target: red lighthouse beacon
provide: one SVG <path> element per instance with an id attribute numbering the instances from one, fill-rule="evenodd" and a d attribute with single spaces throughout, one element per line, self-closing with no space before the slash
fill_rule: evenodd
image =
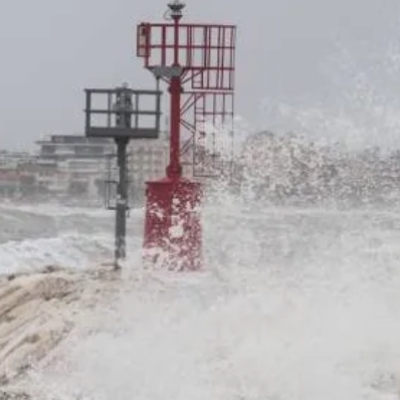
<path id="1" fill-rule="evenodd" d="M 181 23 L 185 4 L 177 0 L 169 4 L 168 23 L 140 23 L 137 28 L 137 56 L 143 58 L 145 67 L 153 73 L 157 80 L 167 83 L 170 96 L 170 157 L 165 179 L 146 183 L 146 207 L 144 237 L 144 263 L 159 263 L 167 268 L 183 270 L 199 270 L 202 265 L 202 239 L 200 211 L 203 190 L 202 185 L 196 178 L 204 173 L 204 147 L 200 142 L 208 134 L 215 135 L 217 121 L 225 125 L 228 120 L 233 121 L 233 107 L 236 27 L 232 25 L 188 24 Z M 183 177 L 181 156 L 185 153 L 191 155 L 192 177 Z M 206 133 L 206 124 L 211 126 L 212 133 Z M 189 133 L 189 138 L 183 140 L 182 133 Z"/>

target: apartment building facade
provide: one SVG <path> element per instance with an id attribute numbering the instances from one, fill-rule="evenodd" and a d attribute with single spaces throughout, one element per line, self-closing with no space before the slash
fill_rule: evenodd
<path id="1" fill-rule="evenodd" d="M 113 141 L 107 138 L 91 138 L 81 135 L 51 135 L 35 142 L 38 146 L 37 159 L 37 180 L 40 187 L 46 187 L 48 191 L 54 194 L 67 195 L 80 197 L 84 196 L 89 197 L 97 197 L 101 195 L 101 182 L 104 181 L 107 165 L 107 160 L 115 151 Z"/>
<path id="2" fill-rule="evenodd" d="M 13 196 L 18 197 L 28 197 L 34 195 L 44 196 L 48 198 L 92 198 L 102 202 L 106 193 L 106 185 L 112 184 L 115 192 L 115 183 L 118 179 L 118 173 L 115 142 L 111 139 L 104 138 L 88 138 L 82 135 L 51 135 L 36 141 L 37 149 L 33 154 L 23 153 L 0 152 L 0 198 Z M 131 140 L 128 147 L 127 162 L 130 199 L 131 205 L 140 205 L 144 203 L 146 181 L 164 178 L 169 160 L 169 137 L 166 132 L 162 132 L 159 139 L 151 140 Z"/>

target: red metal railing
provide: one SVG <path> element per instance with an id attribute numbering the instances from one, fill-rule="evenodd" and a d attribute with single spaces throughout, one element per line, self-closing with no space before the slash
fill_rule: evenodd
<path id="1" fill-rule="evenodd" d="M 190 152 L 195 175 L 202 175 L 201 168 L 194 168 L 206 160 L 198 154 L 204 154 L 204 146 L 205 124 L 215 127 L 207 135 L 208 153 L 214 156 L 220 152 L 215 148 L 216 138 L 218 131 L 217 126 L 233 132 L 236 27 L 232 25 L 155 23 L 143 23 L 137 26 L 137 56 L 143 58 L 145 67 L 151 70 L 157 68 L 169 67 L 174 66 L 176 60 L 182 69 L 181 82 L 182 86 L 190 85 L 190 89 L 183 92 L 181 105 L 180 124 L 183 128 L 180 147 L 182 156 Z M 233 154 L 233 138 L 228 145 Z M 167 77 L 160 78 L 170 84 Z M 213 174 L 207 173 L 207 175 L 217 175 L 218 171 Z"/>

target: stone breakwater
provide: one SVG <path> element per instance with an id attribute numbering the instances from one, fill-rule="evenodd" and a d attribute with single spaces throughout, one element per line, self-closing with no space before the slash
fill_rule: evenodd
<path id="1" fill-rule="evenodd" d="M 50 364 L 55 361 L 52 356 L 55 351 L 72 332 L 79 327 L 82 319 L 95 309 L 99 302 L 106 301 L 107 295 L 113 292 L 115 276 L 107 270 L 100 268 L 96 271 L 75 271 L 52 267 L 48 267 L 40 271 L 29 274 L 12 275 L 0 277 L 0 400 L 11 400 L 36 399 L 35 389 L 30 390 L 29 374 L 38 367 Z"/>

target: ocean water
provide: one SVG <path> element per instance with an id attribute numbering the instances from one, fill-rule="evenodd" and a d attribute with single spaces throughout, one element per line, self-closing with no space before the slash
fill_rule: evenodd
<path id="1" fill-rule="evenodd" d="M 249 211 L 239 200 L 227 200 L 203 209 L 205 263 L 203 271 L 196 273 L 181 273 L 142 270 L 140 262 L 142 210 L 134 211 L 129 221 L 129 256 L 122 276 L 120 293 L 110 306 L 87 316 L 91 328 L 66 340 L 60 349 L 59 362 L 39 369 L 31 376 L 51 399 L 140 400 L 205 400 L 323 400 L 400 399 L 400 214 L 387 212 L 283 209 L 273 208 Z M 3 234 L 0 255 L 2 269 L 32 268 L 51 263 L 81 268 L 112 258 L 113 213 L 102 211 L 35 208 L 15 209 L 1 208 L 1 218 L 9 226 L 11 241 Z"/>
<path id="2" fill-rule="evenodd" d="M 23 206 L 13 206 L 9 204 L 1 204 L 0 209 L 0 274 L 11 273 L 22 270 L 27 271 L 51 265 L 55 266 L 73 268 L 85 268 L 111 262 L 113 258 L 114 234 L 114 213 L 107 210 L 88 208 L 72 208 L 53 205 Z M 132 237 L 134 242 L 140 237 L 142 229 L 142 210 L 131 210 L 127 233 Z"/>

